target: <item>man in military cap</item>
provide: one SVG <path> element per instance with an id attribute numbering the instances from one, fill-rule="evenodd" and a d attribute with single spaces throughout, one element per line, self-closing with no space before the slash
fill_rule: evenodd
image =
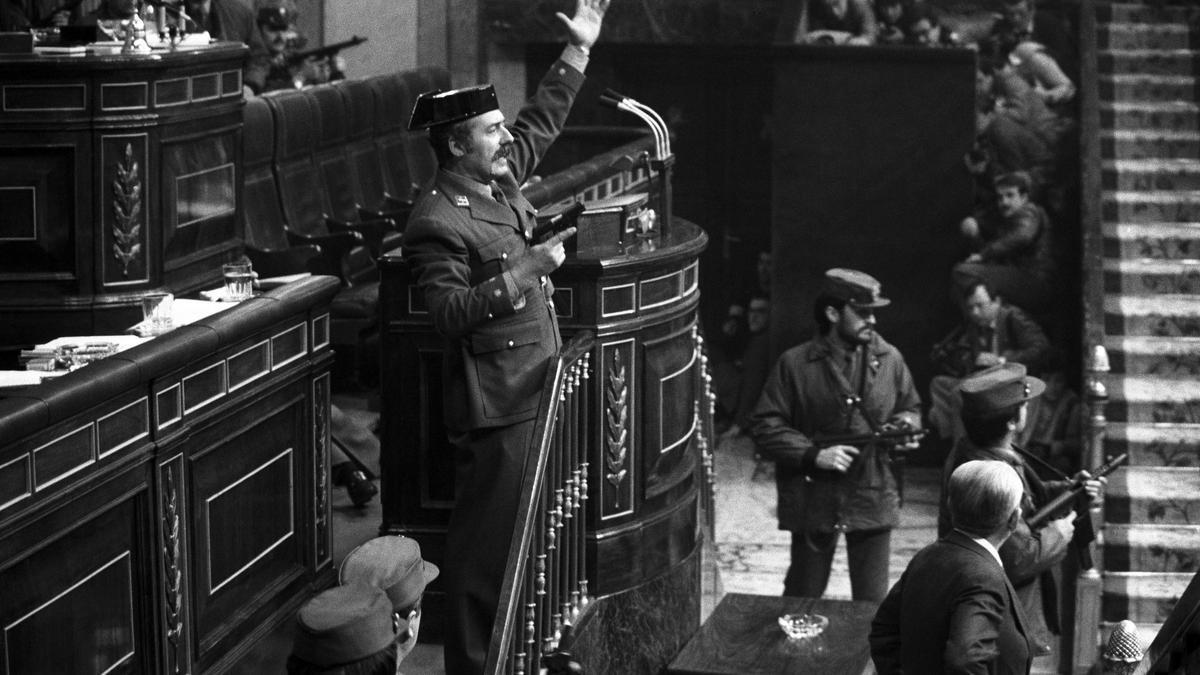
<path id="1" fill-rule="evenodd" d="M 792 531 L 791 564 L 784 582 L 784 596 L 820 597 L 825 591 L 838 535 L 845 532 L 853 599 L 881 601 L 887 592 L 890 532 L 899 522 L 900 495 L 890 453 L 894 448 L 877 441 L 849 443 L 823 442 L 824 436 L 870 436 L 875 428 L 920 429 L 920 398 L 902 355 L 876 332 L 875 310 L 889 305 L 877 280 L 860 271 L 837 268 L 828 270 L 813 308 L 819 335 L 783 353 L 774 366 L 751 417 L 751 431 L 760 452 L 776 461 L 779 528 Z M 899 445 L 899 450 L 915 447 L 914 441 Z"/>
<path id="2" fill-rule="evenodd" d="M 315 675 L 334 672 L 340 673 L 349 672 L 376 675 L 394 675 L 397 664 L 397 636 L 407 629 L 406 622 L 396 615 L 385 592 L 379 588 L 360 584 L 333 587 L 313 597 L 298 611 L 293 650 L 287 661 L 288 675 Z"/>
<path id="3" fill-rule="evenodd" d="M 439 574 L 439 569 L 433 564 L 422 559 L 419 543 L 406 536 L 382 536 L 367 541 L 354 549 L 343 559 L 338 571 L 339 585 L 362 584 L 381 589 L 386 593 L 396 614 L 406 622 L 407 628 L 397 636 L 397 665 L 411 652 L 417 641 L 420 627 L 422 597 L 425 589 Z"/>
<path id="4" fill-rule="evenodd" d="M 486 655 L 517 509 L 522 471 L 531 442 L 546 367 L 561 345 L 549 276 L 566 258 L 562 241 L 575 233 L 573 227 L 537 245 L 531 241 L 536 212 L 519 190 L 560 131 L 583 80 L 589 52 L 598 37 L 609 0 L 577 0 L 573 18 L 559 13 L 570 42 L 509 129 L 490 85 L 420 95 L 414 107 L 409 129 L 427 129 L 440 169 L 414 205 L 403 239 L 403 254 L 424 297 L 436 330 L 445 337 L 443 416 L 456 452 L 456 504 L 450 520 L 442 566 L 448 605 L 445 663 L 448 674 L 481 672 Z"/>
<path id="5" fill-rule="evenodd" d="M 1046 523 L 1035 532 L 1030 529 L 1024 520 L 1069 487 L 1071 480 L 1043 481 L 1026 460 L 1030 457 L 1012 442 L 1025 426 L 1028 402 L 1043 394 L 1045 383 L 1038 378 L 1028 375 L 1024 364 L 1009 362 L 969 375 L 960 385 L 963 424 L 966 435 L 956 445 L 947 459 L 943 475 L 943 488 L 938 523 L 939 536 L 945 536 L 952 528 L 949 508 L 946 502 L 947 482 L 954 469 L 970 460 L 997 460 L 1010 463 L 1021 476 L 1024 486 L 1021 523 L 999 549 L 1003 566 L 1022 603 L 1030 624 L 1027 629 L 1036 656 L 1049 655 L 1054 635 L 1059 632 L 1057 610 L 1059 601 L 1052 571 L 1065 556 L 1074 533 L 1074 512 Z M 1083 480 L 1088 497 L 1098 498 L 1105 479 L 1093 480 L 1085 470 L 1075 476 Z"/>

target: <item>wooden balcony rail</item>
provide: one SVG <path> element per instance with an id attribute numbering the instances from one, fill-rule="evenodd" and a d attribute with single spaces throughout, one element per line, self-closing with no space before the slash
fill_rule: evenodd
<path id="1" fill-rule="evenodd" d="M 584 553 L 585 549 L 584 506 L 588 499 L 588 433 L 591 407 L 588 385 L 594 336 L 588 331 L 575 336 L 564 346 L 547 375 L 534 438 L 538 448 L 527 465 L 521 492 L 524 497 L 518 512 L 485 671 L 489 673 L 533 674 L 540 670 L 542 655 L 556 651 L 561 637 L 589 602 Z"/>

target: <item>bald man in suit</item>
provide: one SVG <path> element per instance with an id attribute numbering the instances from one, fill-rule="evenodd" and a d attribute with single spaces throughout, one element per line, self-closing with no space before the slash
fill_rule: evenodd
<path id="1" fill-rule="evenodd" d="M 948 489 L 954 531 L 918 552 L 878 609 L 868 637 L 873 661 L 879 675 L 962 673 L 1026 674 L 1031 670 L 1033 647 L 1027 634 L 1028 623 L 1017 595 L 1006 575 L 997 550 L 1021 520 L 1022 478 L 1007 463 L 993 460 L 975 460 L 959 466 L 951 476 Z"/>

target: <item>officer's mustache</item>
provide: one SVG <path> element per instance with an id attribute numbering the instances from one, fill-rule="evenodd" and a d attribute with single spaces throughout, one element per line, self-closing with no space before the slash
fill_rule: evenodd
<path id="1" fill-rule="evenodd" d="M 495 161 L 508 158 L 511 154 L 512 143 L 501 145 L 494 155 L 493 160 Z"/>

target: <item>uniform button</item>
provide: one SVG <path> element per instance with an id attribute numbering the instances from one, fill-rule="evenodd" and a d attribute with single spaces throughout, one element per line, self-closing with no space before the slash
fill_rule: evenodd
<path id="1" fill-rule="evenodd" d="M 506 345 L 510 348 L 514 347 L 515 346 L 515 342 L 513 340 L 509 340 Z"/>
<path id="2" fill-rule="evenodd" d="M 491 312 L 489 312 L 487 316 L 488 319 L 493 319 L 494 317 L 493 313 Z"/>
<path id="3" fill-rule="evenodd" d="M 547 283 L 547 277 L 543 276 L 541 276 L 540 279 L 540 283 L 544 285 L 545 284 Z"/>
<path id="4" fill-rule="evenodd" d="M 494 289 L 493 292 L 494 297 L 499 297 L 502 295 L 502 291 L 499 289 Z"/>
<path id="5" fill-rule="evenodd" d="M 507 260 L 508 256 L 507 252 L 502 252 L 501 255 L 501 259 L 503 260 Z"/>

